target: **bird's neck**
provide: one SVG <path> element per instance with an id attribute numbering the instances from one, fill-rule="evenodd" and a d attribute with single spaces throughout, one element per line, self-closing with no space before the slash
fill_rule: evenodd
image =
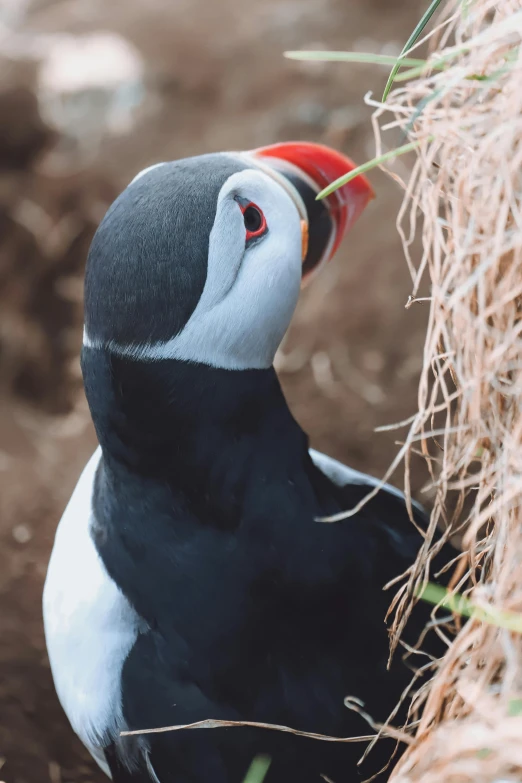
<path id="1" fill-rule="evenodd" d="M 325 578 L 323 562 L 313 558 L 318 531 L 313 518 L 341 510 L 329 481 L 315 467 L 309 455 L 307 438 L 289 412 L 274 370 L 230 371 L 174 361 L 138 362 L 90 348 L 83 351 L 82 362 L 86 392 L 104 455 L 97 470 L 92 499 L 94 542 L 108 572 L 141 617 L 164 628 L 182 628 L 186 638 L 198 639 L 205 649 L 212 638 L 207 623 L 193 623 L 196 616 L 216 617 L 215 632 L 220 638 L 233 601 L 242 601 L 241 589 L 264 573 L 279 573 L 292 568 L 296 580 L 319 583 Z M 173 606 L 172 597 L 182 592 L 184 600 Z"/>
<path id="2" fill-rule="evenodd" d="M 145 479 L 153 479 L 200 492 L 209 491 L 211 484 L 239 477 L 248 461 L 268 465 L 275 460 L 287 464 L 301 462 L 309 452 L 307 438 L 291 415 L 273 369 L 232 371 L 172 360 L 145 362 L 115 355 L 102 349 L 83 348 L 82 367 L 87 397 L 105 460 L 117 469 Z"/>

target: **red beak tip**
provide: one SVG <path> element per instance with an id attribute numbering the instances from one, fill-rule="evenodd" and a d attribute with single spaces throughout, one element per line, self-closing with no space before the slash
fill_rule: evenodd
<path id="1" fill-rule="evenodd" d="M 356 164 L 344 154 L 325 145 L 309 142 L 284 142 L 260 148 L 254 151 L 257 156 L 265 158 L 276 158 L 291 164 L 298 168 L 314 182 L 318 190 L 323 190 L 336 180 L 357 168 Z M 343 237 L 357 221 L 371 200 L 375 199 L 375 191 L 364 173 L 359 175 L 324 198 L 336 226 L 334 239 L 329 256 L 333 257 Z"/>
<path id="2" fill-rule="evenodd" d="M 283 142 L 258 149 L 254 152 L 262 157 L 275 157 L 293 164 L 302 170 L 315 181 L 319 189 L 324 189 L 335 180 L 357 167 L 355 163 L 346 155 L 319 143 L 305 142 Z M 344 186 L 352 196 L 365 194 L 368 201 L 375 197 L 375 193 L 365 174 L 361 174 Z"/>

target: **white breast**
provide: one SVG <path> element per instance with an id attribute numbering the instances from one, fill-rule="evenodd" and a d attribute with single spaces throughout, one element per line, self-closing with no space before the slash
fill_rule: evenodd
<path id="1" fill-rule="evenodd" d="M 46 642 L 57 694 L 74 730 L 107 774 L 108 770 L 101 748 L 117 735 L 123 724 L 121 706 L 121 672 L 124 661 L 138 634 L 140 621 L 133 609 L 107 573 L 90 535 L 90 523 L 92 519 L 92 491 L 95 474 L 101 455 L 99 448 L 85 467 L 58 527 L 44 589 L 43 608 Z"/>

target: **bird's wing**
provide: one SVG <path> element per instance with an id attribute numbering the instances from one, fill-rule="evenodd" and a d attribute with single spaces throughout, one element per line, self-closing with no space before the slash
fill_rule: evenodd
<path id="1" fill-rule="evenodd" d="M 390 710 L 394 703 L 390 695 L 395 687 L 399 696 L 411 675 L 407 670 L 404 679 L 396 668 L 391 676 L 398 678 L 387 685 L 385 671 L 388 648 L 383 620 L 391 597 L 381 591 L 381 587 L 411 565 L 423 540 L 408 517 L 402 493 L 387 484 L 359 514 L 327 533 L 319 559 L 330 564 L 326 568 L 338 571 L 339 595 L 357 596 L 357 602 L 347 602 L 343 617 L 348 624 L 358 622 L 357 637 L 374 652 L 380 650 L 379 664 L 371 673 L 373 686 L 365 685 L 374 711 L 384 698 L 390 700 Z M 178 675 L 172 636 L 159 635 L 152 631 L 142 635 L 129 656 L 125 672 L 128 687 L 124 687 L 126 712 L 130 725 L 169 725 L 172 721 L 172 706 L 177 706 L 176 723 L 188 723 L 201 717 L 243 719 L 245 715 L 231 707 L 233 696 L 225 709 L 209 685 Z M 221 781 L 241 778 L 241 773 L 233 779 L 228 772 L 228 764 L 247 765 L 259 748 L 270 749 L 272 737 L 250 735 L 251 729 L 241 729 L 241 736 L 220 729 L 215 731 L 194 731 L 152 734 L 144 738 L 138 765 L 130 769 L 113 757 L 109 762 L 114 783 L 188 783 L 195 780 Z M 311 450 L 313 481 L 316 471 L 321 478 L 314 484 L 320 496 L 333 497 L 338 508 L 351 508 L 380 482 L 376 479 L 354 470 L 319 452 Z M 295 680 L 305 694 L 310 681 L 296 671 L 288 670 L 272 649 L 273 666 L 280 666 L 282 682 Z M 410 622 L 407 641 L 415 642 L 427 619 L 422 606 Z M 362 672 L 363 668 L 344 646 L 334 657 L 333 663 Z M 271 686 L 275 709 L 281 709 L 276 681 Z M 307 753 L 308 764 L 318 763 L 313 742 Z M 342 715 L 337 728 L 328 733 L 346 736 Z M 309 633 L 317 633 L 310 612 L 307 617 Z M 415 508 L 416 520 L 422 522 L 424 513 L 418 504 Z M 368 617 L 367 627 L 360 626 L 362 616 Z M 267 639 L 272 639 L 275 633 L 268 628 Z M 248 664 L 248 678 L 256 677 Z M 227 635 L 236 632 L 232 623 Z M 260 689 L 267 693 L 267 686 L 264 682 Z M 287 725 L 295 725 L 295 720 L 289 719 Z"/>
<path id="2" fill-rule="evenodd" d="M 410 520 L 406 505 L 404 494 L 390 484 L 382 484 L 381 489 L 364 505 L 359 513 L 346 519 L 353 534 L 356 530 L 371 531 L 370 535 L 375 543 L 379 542 L 380 556 L 374 550 L 373 559 L 378 572 L 387 573 L 391 569 L 389 578 L 394 578 L 413 563 L 422 544 L 422 537 L 417 528 L 424 530 L 428 528 L 429 516 L 418 502 L 412 500 L 412 510 L 416 526 Z M 373 477 L 348 467 L 336 460 L 310 448 L 310 457 L 316 468 L 329 480 L 340 509 L 348 511 L 359 505 L 370 492 L 381 485 L 381 481 Z"/>
<path id="3" fill-rule="evenodd" d="M 366 486 L 369 491 L 381 484 L 380 480 L 349 467 L 335 459 L 313 449 L 309 449 L 309 453 L 316 467 L 335 484 L 340 487 L 344 487 L 348 485 L 353 485 Z M 381 488 L 382 492 L 388 493 L 404 501 L 404 494 L 396 488 L 384 482 Z M 420 514 L 425 515 L 425 511 L 421 505 L 413 499 L 412 503 L 415 508 Z"/>
<path id="4" fill-rule="evenodd" d="M 409 566 L 415 559 L 423 540 L 421 535 L 411 522 L 406 509 L 404 494 L 390 484 L 383 484 L 380 490 L 369 502 L 361 514 L 351 517 L 352 529 L 357 527 L 358 523 L 366 524 L 364 517 L 373 519 L 373 534 L 385 542 L 383 568 L 390 563 L 397 567 L 396 577 L 400 571 L 398 564 L 403 559 L 403 566 Z M 378 479 L 353 469 L 318 451 L 309 449 L 310 456 L 315 466 L 341 492 L 340 499 L 346 510 L 353 508 L 373 489 L 381 484 Z M 431 574 L 440 585 L 447 585 L 451 572 L 445 568 L 458 554 L 451 541 L 447 541 L 435 556 L 431 556 Z M 416 525 L 421 530 L 427 530 L 429 523 L 429 515 L 420 503 L 412 499 L 412 510 Z M 437 529 L 434 534 L 436 539 L 442 534 Z"/>

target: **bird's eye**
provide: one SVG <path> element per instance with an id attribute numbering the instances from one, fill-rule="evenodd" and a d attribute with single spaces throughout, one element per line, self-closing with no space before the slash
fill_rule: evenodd
<path id="1" fill-rule="evenodd" d="M 242 203 L 238 200 L 243 216 L 246 233 L 246 241 L 248 241 L 262 236 L 267 230 L 267 225 L 265 217 L 260 208 L 252 202 Z"/>
<path id="2" fill-rule="evenodd" d="M 262 227 L 263 221 L 263 217 L 259 210 L 255 206 L 250 205 L 245 209 L 244 216 L 244 223 L 248 233 L 256 233 Z"/>

